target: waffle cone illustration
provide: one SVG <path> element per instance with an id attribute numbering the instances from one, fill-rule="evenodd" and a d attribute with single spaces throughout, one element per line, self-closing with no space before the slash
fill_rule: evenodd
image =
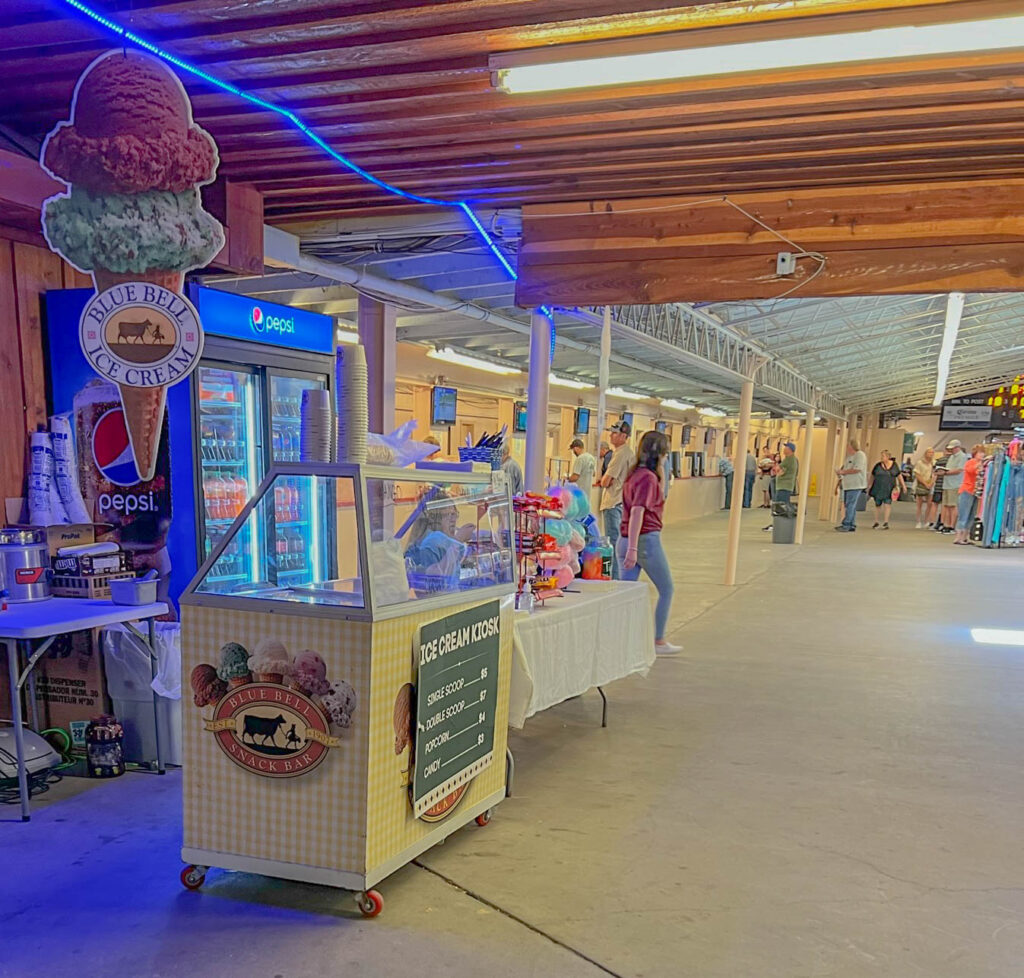
<path id="1" fill-rule="evenodd" d="M 131 282 L 146 282 L 153 283 L 180 294 L 184 285 L 184 273 L 173 271 L 160 271 L 152 268 L 140 273 L 126 272 L 114 272 L 101 268 L 94 268 L 92 272 L 93 281 L 97 292 L 102 292 L 116 285 Z"/>
<path id="2" fill-rule="evenodd" d="M 167 387 L 144 388 L 119 385 L 125 422 L 133 452 L 140 480 L 145 482 L 153 479 L 157 465 L 159 444 L 166 401 Z"/>

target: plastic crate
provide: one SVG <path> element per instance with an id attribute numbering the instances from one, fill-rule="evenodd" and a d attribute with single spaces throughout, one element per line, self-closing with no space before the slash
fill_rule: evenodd
<path id="1" fill-rule="evenodd" d="M 135 578 L 134 571 L 127 570 L 104 575 L 84 576 L 56 575 L 52 578 L 51 591 L 54 596 L 93 599 L 110 599 L 110 581 Z"/>
<path id="2" fill-rule="evenodd" d="M 503 450 L 501 445 L 494 447 L 477 446 L 471 447 L 459 446 L 459 452 L 460 462 L 482 462 L 489 463 L 492 470 L 499 470 L 501 466 Z"/>

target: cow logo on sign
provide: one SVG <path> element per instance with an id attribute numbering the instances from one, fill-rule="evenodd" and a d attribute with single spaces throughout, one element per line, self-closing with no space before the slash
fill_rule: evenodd
<path id="1" fill-rule="evenodd" d="M 311 698 L 296 690 L 276 683 L 256 682 L 229 689 L 216 705 L 212 717 L 204 722 L 205 731 L 213 732 L 222 751 L 235 763 L 251 772 L 265 777 L 284 778 L 304 775 L 315 769 L 325 758 L 330 748 L 341 746 L 341 740 L 330 733 L 329 721 L 321 709 Z"/>

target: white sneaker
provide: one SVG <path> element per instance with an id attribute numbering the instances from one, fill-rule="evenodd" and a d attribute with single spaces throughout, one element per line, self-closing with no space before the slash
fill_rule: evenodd
<path id="1" fill-rule="evenodd" d="M 655 642 L 655 649 L 656 655 L 663 656 L 670 656 L 678 654 L 683 650 L 682 646 L 678 646 L 667 642 Z"/>
<path id="2" fill-rule="evenodd" d="M 916 528 L 919 529 L 923 528 L 923 524 L 921 522 L 917 522 L 916 524 Z"/>

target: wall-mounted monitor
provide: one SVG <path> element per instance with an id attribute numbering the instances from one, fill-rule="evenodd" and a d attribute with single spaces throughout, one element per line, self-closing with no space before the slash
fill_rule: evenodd
<path id="1" fill-rule="evenodd" d="M 455 424 L 457 409 L 457 392 L 454 388 L 434 386 L 432 390 L 431 417 L 431 424 L 437 426 L 450 426 Z"/>
<path id="2" fill-rule="evenodd" d="M 657 420 L 655 423 L 655 431 L 663 433 L 667 433 L 668 429 L 667 421 L 661 420 Z"/>
<path id="3" fill-rule="evenodd" d="M 585 407 L 580 407 L 575 410 L 574 425 L 574 435 L 585 435 L 589 434 L 590 422 L 590 409 Z"/>
<path id="4" fill-rule="evenodd" d="M 518 401 L 514 404 L 513 427 L 513 433 L 525 433 L 527 426 L 527 403 Z"/>
<path id="5" fill-rule="evenodd" d="M 623 412 L 621 415 L 620 420 L 627 422 L 630 426 L 631 433 L 633 430 L 634 420 L 634 416 L 633 412 Z"/>

